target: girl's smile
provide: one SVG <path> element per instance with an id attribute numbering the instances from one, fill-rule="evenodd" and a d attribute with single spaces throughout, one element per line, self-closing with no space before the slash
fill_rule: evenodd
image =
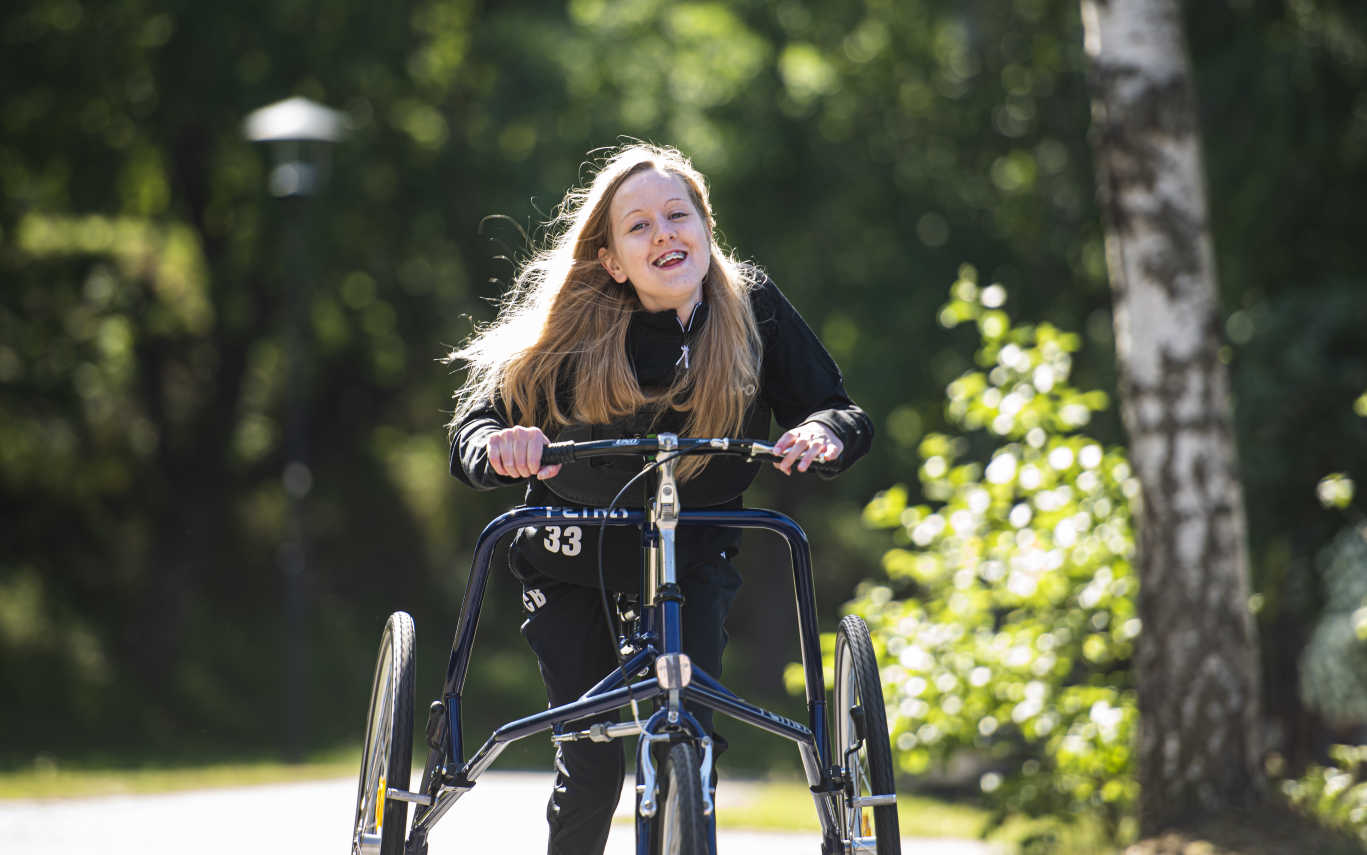
<path id="1" fill-rule="evenodd" d="M 678 250 L 674 250 L 669 252 L 652 262 L 653 265 L 662 269 L 671 269 L 676 266 L 683 263 L 688 254 Z"/>

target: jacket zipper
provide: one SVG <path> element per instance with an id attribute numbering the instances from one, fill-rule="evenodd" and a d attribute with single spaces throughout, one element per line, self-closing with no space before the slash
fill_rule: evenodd
<path id="1" fill-rule="evenodd" d="M 698 314 L 698 308 L 703 304 L 700 299 L 694 306 L 690 314 L 689 320 L 687 325 L 675 315 L 676 321 L 685 335 L 690 333 L 694 322 Z M 690 346 L 686 343 L 680 343 L 681 354 L 674 364 L 676 368 L 682 363 L 684 370 L 689 370 L 690 364 Z"/>

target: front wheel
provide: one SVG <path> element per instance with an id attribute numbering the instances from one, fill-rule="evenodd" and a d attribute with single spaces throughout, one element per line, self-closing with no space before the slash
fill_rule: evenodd
<path id="1" fill-rule="evenodd" d="M 658 777 L 659 786 L 658 809 L 653 826 L 651 855 L 707 855 L 709 848 L 707 842 L 707 822 L 703 813 L 699 755 L 696 745 L 686 742 L 672 743 L 663 758 Z"/>
<path id="2" fill-rule="evenodd" d="M 834 739 L 838 760 L 845 769 L 848 783 L 840 805 L 841 838 L 845 853 L 875 853 L 879 855 L 901 855 L 892 759 L 885 710 L 878 669 L 868 628 L 861 618 L 851 615 L 843 618 L 838 629 L 835 649 L 834 720 Z"/>
<path id="3" fill-rule="evenodd" d="M 409 786 L 412 746 L 414 684 L 414 622 L 406 612 L 395 612 L 389 617 L 382 635 L 375 669 L 366 721 L 353 832 L 352 855 L 399 855 L 403 852 L 407 817 L 407 803 L 397 799 L 386 799 L 387 789 L 391 786 L 406 790 Z"/>

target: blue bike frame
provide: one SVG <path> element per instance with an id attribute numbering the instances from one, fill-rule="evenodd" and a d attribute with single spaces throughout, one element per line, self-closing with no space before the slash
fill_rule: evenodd
<path id="1" fill-rule="evenodd" d="M 772 531 L 786 540 L 792 561 L 794 589 L 809 722 L 807 726 L 744 700 L 695 665 L 687 685 L 666 687 L 658 674 L 627 685 L 624 678 L 639 674 L 655 660 L 681 651 L 678 597 L 649 597 L 656 592 L 648 580 L 643 592 L 641 632 L 632 638 L 640 645 L 623 666 L 613 671 L 577 700 L 508 723 L 496 729 L 472 756 L 465 758 L 461 714 L 461 699 L 495 548 L 506 535 L 526 526 L 578 524 L 644 527 L 643 548 L 648 553 L 661 535 L 645 510 L 526 507 L 501 514 L 484 529 L 476 543 L 469 582 L 463 598 L 443 688 L 444 755 L 430 780 L 424 780 L 425 796 L 414 818 L 409 844 L 423 840 L 432 826 L 512 742 L 549 730 L 560 733 L 566 723 L 670 694 L 669 726 L 706 742 L 705 766 L 711 763 L 710 740 L 690 714 L 678 710 L 680 700 L 706 707 L 796 743 L 828 844 L 839 839 L 836 798 L 841 791 L 840 771 L 832 766 L 826 715 L 825 688 L 809 547 L 806 534 L 793 519 L 777 512 L 761 509 L 677 511 L 676 525 L 748 528 Z M 665 727 L 665 710 L 658 710 L 641 729 L 630 723 L 615 726 L 608 736 L 639 734 L 638 777 L 644 772 L 654 783 L 647 742 Z M 637 835 L 642 854 L 650 832 Z M 638 825 L 652 821 L 638 812 Z"/>

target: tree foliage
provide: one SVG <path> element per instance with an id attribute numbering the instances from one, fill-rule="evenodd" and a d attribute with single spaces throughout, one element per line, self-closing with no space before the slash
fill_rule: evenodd
<path id="1" fill-rule="evenodd" d="M 194 744 L 271 747 L 278 743 L 285 583 L 279 552 L 290 522 L 282 473 L 291 411 L 309 415 L 308 698 L 353 710 L 361 706 L 376 632 L 392 607 L 416 611 L 423 668 L 439 669 L 475 532 L 516 494 L 462 494 L 445 474 L 443 417 L 455 381 L 434 361 L 489 313 L 517 258 L 591 151 L 624 135 L 680 144 L 710 177 L 724 238 L 769 270 L 825 340 L 880 431 L 872 457 L 815 496 L 761 481 L 752 500 L 795 512 L 813 531 L 822 597 L 834 603 L 877 570 L 881 551 L 857 525 L 867 496 L 900 478 L 912 507 L 926 500 L 912 477 L 923 437 L 944 427 L 943 388 L 970 367 L 972 346 L 936 329 L 941 289 L 967 258 L 1010 288 L 1022 314 L 1086 333 L 1071 365 L 1079 387 L 1111 389 L 1107 302 L 1089 153 L 1080 28 L 1075 0 L 664 3 L 659 0 L 408 0 L 369 7 L 335 0 L 217 5 L 171 0 L 19 0 L 0 14 L 0 453 L 0 670 L 16 701 L 4 705 L 0 755 L 26 760 L 35 750 Z M 1322 600 L 1309 568 L 1338 525 L 1314 500 L 1315 480 L 1331 470 L 1367 479 L 1367 434 L 1342 404 L 1367 388 L 1367 348 L 1360 334 L 1367 272 L 1354 215 L 1366 173 L 1364 8 L 1347 0 L 1226 0 L 1185 5 L 1200 90 L 1245 465 L 1270 686 L 1291 686 L 1306 626 Z M 332 154 L 327 192 L 307 211 L 266 195 L 269 157 L 240 136 L 248 111 L 296 93 L 346 111 L 352 132 Z M 776 690 L 793 629 L 770 604 L 765 543 L 750 538 L 727 675 Z M 502 711 L 540 703 L 530 660 L 516 637 L 517 598 L 495 584 L 486 607 L 473 686 Z M 301 280 L 311 383 L 302 404 L 286 388 Z M 355 737 L 345 713 L 316 719 L 318 743 Z M 1104 411 L 1090 424 L 1102 448 L 1119 441 L 1115 420 Z M 1294 693 L 1280 692 L 1274 713 L 1295 723 Z"/>
<path id="2" fill-rule="evenodd" d="M 880 493 L 866 508 L 865 518 L 875 528 L 891 529 L 894 546 L 883 555 L 887 584 L 866 583 L 850 607 L 869 621 L 883 660 L 895 745 L 902 770 L 914 774 L 939 771 L 968 754 L 981 766 L 980 789 L 999 808 L 998 821 L 1011 811 L 1066 819 L 1079 814 L 1099 815 L 1115 835 L 1136 797 L 1131 745 L 1137 717 L 1130 665 L 1133 641 L 1139 632 L 1131 558 L 1134 546 L 1129 505 L 1138 488 L 1123 452 L 1081 433 L 1093 414 L 1108 406 L 1105 393 L 1079 391 L 1068 382 L 1079 337 L 1046 324 L 1014 326 L 1003 308 L 1005 289 L 998 283 L 979 288 L 974 270 L 965 267 L 939 317 L 944 326 L 973 323 L 979 335 L 978 367 L 947 386 L 950 432 L 929 434 L 920 444 L 922 492 L 935 504 L 912 505 L 901 485 Z"/>
<path id="3" fill-rule="evenodd" d="M 1334 745 L 1329 752 L 1329 761 L 1325 764 L 1313 764 L 1300 777 L 1281 781 L 1281 791 L 1293 806 L 1317 819 L 1328 827 L 1347 833 L 1360 845 L 1367 846 L 1367 782 L 1364 778 L 1364 764 L 1367 760 L 1367 746 Z"/>
<path id="4" fill-rule="evenodd" d="M 1093 236 L 1082 125 L 1072 11 L 1064 4 L 1016 3 L 1004 17 L 969 18 L 947 1 L 818 8 L 793 3 L 527 2 L 490 6 L 457 0 L 419 0 L 365 10 L 334 2 L 209 7 L 170 0 L 27 0 L 4 11 L 0 31 L 9 67 L 0 99 L 4 127 L 0 331 L 0 470 L 10 519 L 0 586 L 25 606 L 4 611 L 3 670 L 23 698 L 45 698 L 60 716 L 15 714 L 5 753 L 118 738 L 136 744 L 172 727 L 179 743 L 266 744 L 278 739 L 282 649 L 290 638 L 283 545 L 290 536 L 286 435 L 300 412 L 307 414 L 309 571 L 304 583 L 309 698 L 331 697 L 339 683 L 358 699 L 374 630 L 391 607 L 416 608 L 429 663 L 439 658 L 474 531 L 513 496 L 460 495 L 445 477 L 441 412 L 454 382 L 433 361 L 481 318 L 588 151 L 629 135 L 680 144 L 712 178 L 725 238 L 763 263 L 809 317 L 844 367 L 853 393 L 880 420 L 896 410 L 897 438 L 882 455 L 902 460 L 919 439 L 920 401 L 963 359 L 947 347 L 930 354 L 902 346 L 933 328 L 934 301 L 915 282 L 950 275 L 962 253 L 1039 273 L 1040 281 L 1067 281 Z M 352 131 L 331 155 L 327 191 L 312 204 L 270 200 L 263 191 L 269 159 L 240 136 L 246 112 L 293 93 L 346 110 Z M 876 463 L 845 478 L 831 518 L 852 520 L 875 481 Z M 514 650 L 515 600 L 493 591 L 485 624 Z M 822 579 L 827 596 L 843 596 L 865 571 L 856 564 Z M 527 696 L 529 658 L 516 655 L 502 687 Z M 776 645 L 756 663 L 757 681 L 773 686 Z M 318 721 L 320 742 L 351 733 L 345 721 Z M 287 378 L 302 357 L 308 391 L 292 393 Z M 913 382 L 892 389 L 878 379 L 890 365 Z M 762 483 L 756 501 L 794 502 Z M 756 621 L 756 638 L 788 631 Z"/>

